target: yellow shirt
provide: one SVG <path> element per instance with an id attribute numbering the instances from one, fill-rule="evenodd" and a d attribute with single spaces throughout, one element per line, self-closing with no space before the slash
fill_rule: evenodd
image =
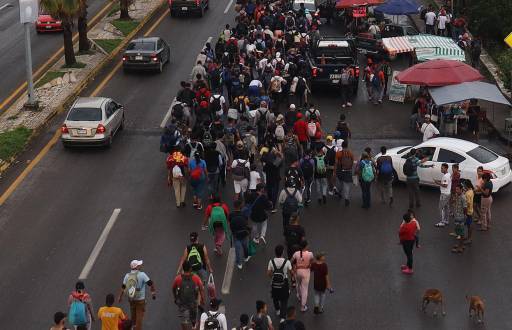
<path id="1" fill-rule="evenodd" d="M 118 330 L 118 323 L 120 319 L 126 319 L 125 315 L 121 309 L 117 307 L 110 307 L 104 306 L 99 309 L 98 314 L 98 318 L 101 319 L 102 330 Z"/>
<path id="2" fill-rule="evenodd" d="M 465 192 L 465 196 L 467 205 L 467 215 L 472 216 L 473 214 L 473 208 L 474 192 L 473 190 L 469 190 Z"/>

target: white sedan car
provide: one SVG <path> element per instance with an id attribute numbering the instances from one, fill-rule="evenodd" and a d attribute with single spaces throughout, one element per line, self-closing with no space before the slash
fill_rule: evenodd
<path id="1" fill-rule="evenodd" d="M 418 173 L 420 180 L 420 184 L 432 186 L 438 186 L 433 182 L 436 180 L 441 180 L 442 175 L 441 170 L 441 164 L 446 163 L 451 164 L 458 163 L 461 174 L 461 178 L 468 179 L 475 185 L 477 168 L 482 165 L 484 170 L 492 172 L 493 191 L 495 192 L 512 182 L 512 175 L 509 160 L 484 147 L 472 142 L 454 138 L 441 137 L 428 140 L 414 147 L 418 153 L 427 158 L 427 161 L 423 165 L 433 165 L 433 167 L 422 168 L 418 167 Z M 412 146 L 395 147 L 386 151 L 388 155 L 392 157 L 395 176 L 399 181 L 406 181 L 406 177 L 403 171 L 403 167 Z M 379 154 L 374 157 L 376 159 L 381 155 Z"/>

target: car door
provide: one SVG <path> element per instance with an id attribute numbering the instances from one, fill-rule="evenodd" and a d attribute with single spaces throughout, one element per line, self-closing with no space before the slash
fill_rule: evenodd
<path id="1" fill-rule="evenodd" d="M 113 115 L 115 123 L 114 129 L 117 130 L 121 124 L 123 119 L 123 113 L 124 111 L 123 106 L 114 101 L 112 101 L 114 113 Z"/>
<path id="2" fill-rule="evenodd" d="M 157 52 L 160 56 L 160 61 L 163 63 L 167 62 L 166 61 L 166 52 L 164 50 L 163 43 L 161 39 L 158 39 L 157 44 Z"/>
<path id="3" fill-rule="evenodd" d="M 420 160 L 426 158 L 426 161 L 422 163 L 422 167 L 418 166 L 417 170 L 420 181 L 420 183 L 429 185 L 433 184 L 432 170 L 434 169 L 429 166 L 435 165 L 433 160 L 435 159 L 436 151 L 436 147 L 427 146 L 423 147 L 417 148 L 417 155 Z"/>
<path id="4" fill-rule="evenodd" d="M 115 103 L 112 101 L 110 101 L 106 104 L 105 109 L 105 121 L 104 125 L 108 134 L 110 134 L 115 131 L 116 127 L 116 123 L 114 114 L 116 109 L 115 108 Z"/>
<path id="5" fill-rule="evenodd" d="M 435 170 L 433 173 L 433 179 L 441 180 L 443 174 L 441 172 L 441 165 L 446 162 L 449 166 L 451 172 L 451 164 L 459 164 L 459 169 L 461 172 L 461 177 L 467 177 L 465 178 L 471 177 L 467 175 L 468 170 L 465 163 L 466 157 L 461 154 L 457 152 L 452 150 L 448 150 L 447 148 L 440 148 L 435 162 Z M 474 169 L 473 172 L 476 173 L 476 169 Z"/>

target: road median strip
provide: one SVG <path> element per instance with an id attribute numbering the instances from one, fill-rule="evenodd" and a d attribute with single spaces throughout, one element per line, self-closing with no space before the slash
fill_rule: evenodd
<path id="1" fill-rule="evenodd" d="M 119 41 L 107 41 L 110 47 L 108 55 L 98 52 L 90 54 L 76 56 L 79 63 L 84 58 L 91 59 L 92 65 L 82 69 L 85 73 L 80 71 L 80 69 L 72 68 L 70 72 L 76 73 L 76 77 L 77 81 L 69 85 L 73 87 L 64 93 L 58 94 L 46 102 L 50 105 L 42 111 L 34 112 L 22 110 L 23 106 L 27 99 L 26 95 L 21 96 L 7 111 L 0 116 L 0 132 L 7 132 L 20 127 L 30 130 L 31 134 L 26 140 L 21 150 L 15 149 L 18 151 L 11 158 L 3 160 L 0 166 L 0 174 L 6 170 L 12 163 L 18 154 L 23 150 L 33 137 L 38 135 L 56 115 L 64 111 L 79 95 L 96 76 L 124 49 L 127 44 L 163 6 L 166 3 L 160 0 L 156 1 L 145 1 L 150 4 L 145 15 L 136 21 L 138 25 L 130 24 L 125 24 L 125 31 L 127 35 Z M 52 71 L 69 70 L 61 68 L 64 62 L 62 58 L 47 70 Z M 41 88 L 36 89 L 36 94 L 41 94 Z M 102 25 L 102 20 L 96 25 L 98 26 Z M 105 16 L 103 20 L 108 19 Z"/>

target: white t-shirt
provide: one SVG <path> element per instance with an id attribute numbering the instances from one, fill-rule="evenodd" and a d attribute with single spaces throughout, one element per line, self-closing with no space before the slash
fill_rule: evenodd
<path id="1" fill-rule="evenodd" d="M 446 24 L 448 20 L 446 16 L 442 15 L 444 16 L 439 16 L 438 19 L 438 29 L 444 30 L 445 28 L 446 30 Z"/>
<path id="2" fill-rule="evenodd" d="M 246 51 L 248 55 L 249 54 L 255 50 L 256 48 L 255 44 L 254 43 L 250 43 L 252 44 L 248 44 L 246 47 Z"/>
<path id="3" fill-rule="evenodd" d="M 434 12 L 430 11 L 425 14 L 425 24 L 428 25 L 434 25 L 436 17 L 436 14 Z"/>
<path id="4" fill-rule="evenodd" d="M 269 261 L 267 269 L 272 272 L 274 271 L 274 268 L 272 262 L 273 259 L 276 266 L 278 269 L 282 266 L 284 262 L 286 262 L 285 267 L 284 265 L 283 271 L 285 278 L 288 278 L 288 273 L 291 272 L 292 268 L 291 262 L 288 260 L 284 258 L 274 258 L 270 260 Z"/>
<path id="5" fill-rule="evenodd" d="M 368 32 L 374 35 L 377 35 L 375 34 L 380 33 L 380 28 L 376 25 L 374 24 L 370 26 Z"/>
<path id="6" fill-rule="evenodd" d="M 249 189 L 254 190 L 255 190 L 258 183 L 259 182 L 261 182 L 261 176 L 259 172 L 255 171 L 251 171 L 250 174 L 250 176 Z"/>
<path id="7" fill-rule="evenodd" d="M 263 86 L 262 82 L 259 80 L 255 79 L 250 82 L 249 87 L 255 87 L 262 88 Z"/>
<path id="8" fill-rule="evenodd" d="M 444 174 L 441 180 L 441 184 L 444 185 L 446 185 L 446 187 L 440 186 L 440 190 L 441 194 L 450 194 L 451 192 L 451 183 L 452 185 L 451 174 L 448 172 Z"/>
<path id="9" fill-rule="evenodd" d="M 439 135 L 440 133 L 438 129 L 436 128 L 434 124 L 430 123 L 423 123 L 422 128 L 421 126 L 421 131 L 423 134 L 423 141 L 426 141 L 430 139 L 435 135 Z"/>
<path id="10" fill-rule="evenodd" d="M 221 330 L 228 330 L 226 318 L 224 314 L 217 311 L 210 311 L 210 314 L 214 314 L 218 313 L 217 318 L 220 324 L 221 328 Z M 208 317 L 207 313 L 202 313 L 200 320 L 200 330 L 204 330 L 205 322 Z"/>

